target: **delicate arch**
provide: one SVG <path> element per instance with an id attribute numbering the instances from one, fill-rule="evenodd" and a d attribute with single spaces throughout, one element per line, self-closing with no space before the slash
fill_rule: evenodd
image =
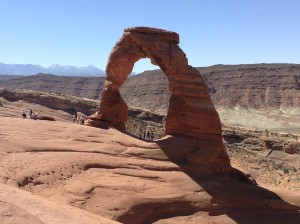
<path id="1" fill-rule="evenodd" d="M 171 32 L 159 29 L 144 27 L 136 27 L 124 29 L 124 34 L 114 47 L 109 57 L 106 69 L 107 76 L 104 89 L 102 93 L 100 105 L 100 112 L 89 119 L 87 123 L 93 126 L 100 126 L 104 122 L 118 129 L 125 129 L 125 123 L 127 120 L 128 107 L 120 95 L 119 89 L 133 69 L 135 62 L 142 58 L 149 58 L 154 65 L 158 65 L 167 76 L 169 81 L 169 88 L 171 95 L 166 122 L 166 134 L 182 134 L 194 137 L 208 139 L 221 139 L 221 126 L 219 117 L 213 105 L 207 88 L 198 70 L 188 65 L 188 61 L 184 53 L 179 46 L 179 36 L 176 32 Z"/>

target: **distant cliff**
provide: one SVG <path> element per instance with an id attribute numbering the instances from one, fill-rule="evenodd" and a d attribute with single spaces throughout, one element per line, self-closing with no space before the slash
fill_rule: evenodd
<path id="1" fill-rule="evenodd" d="M 39 74 L 31 76 L 23 76 L 7 80 L 1 81 L 0 77 L 0 87 L 4 88 L 8 90 L 23 89 L 45 92 L 61 94 L 70 95 L 95 99 L 99 98 L 99 95 L 102 89 L 106 77 L 76 77 L 58 76 L 50 74 Z"/>
<path id="2" fill-rule="evenodd" d="M 300 64 L 251 64 L 249 65 L 217 65 L 209 67 L 197 68 L 200 72 L 209 88 L 212 99 L 215 105 L 219 107 L 227 107 L 231 108 L 237 106 L 246 108 L 265 109 L 277 109 L 300 108 Z M 40 74 L 35 76 L 21 77 L 0 81 L 0 86 L 9 90 L 18 89 L 28 89 L 47 92 L 59 93 L 94 99 L 98 99 L 102 90 L 105 79 L 105 77 L 64 77 L 47 74 Z M 166 113 L 170 96 L 168 88 L 168 80 L 161 70 L 145 71 L 138 75 L 129 77 L 121 89 L 121 94 L 129 106 L 137 107 L 161 113 Z"/>
<path id="3" fill-rule="evenodd" d="M 290 108 L 300 107 L 300 65 L 286 64 L 254 64 L 252 65 L 219 65 L 201 68 L 197 68 L 200 72 L 209 88 L 212 99 L 216 106 L 232 107 L 239 106 L 247 108 L 266 109 L 277 109 L 281 108 L 285 109 Z M 121 93 L 128 104 L 134 106 L 160 112 L 166 112 L 168 102 L 170 97 L 168 89 L 168 80 L 161 70 L 154 70 L 145 72 L 137 76 L 131 78 L 123 85 Z"/>

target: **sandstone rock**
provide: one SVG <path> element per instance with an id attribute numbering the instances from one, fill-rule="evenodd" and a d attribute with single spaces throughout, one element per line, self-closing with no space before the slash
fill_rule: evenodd
<path id="1" fill-rule="evenodd" d="M 152 64 L 159 66 L 166 75 L 169 81 L 169 89 L 171 94 L 165 127 L 165 135 L 181 135 L 194 138 L 196 143 L 188 149 L 192 151 L 183 156 L 187 162 L 196 165 L 211 163 L 220 159 L 226 164 L 224 167 L 230 166 L 228 157 L 221 139 L 221 125 L 219 117 L 210 97 L 208 89 L 197 69 L 190 66 L 184 52 L 179 48 L 179 36 L 177 33 L 159 29 L 144 27 L 126 28 L 122 37 L 116 44 L 109 57 L 106 69 L 107 76 L 104 89 L 102 93 L 100 105 L 100 111 L 92 116 L 86 122 L 87 125 L 100 127 L 107 126 L 116 128 L 123 131 L 125 130 L 125 123 L 127 119 L 128 110 L 127 105 L 122 98 L 119 89 L 124 83 L 131 72 L 135 63 L 142 58 L 150 58 Z M 171 137 L 168 141 L 177 141 L 179 137 Z M 186 149 L 181 149 L 183 153 Z"/>
<path id="2" fill-rule="evenodd" d="M 298 153 L 300 153 L 300 142 L 298 141 L 287 141 L 286 143 L 285 141 L 283 148 L 284 152 L 291 154 Z"/>
<path id="3" fill-rule="evenodd" d="M 160 66 L 169 79 L 169 87 L 171 96 L 166 124 L 166 134 L 183 134 L 195 137 L 210 135 L 221 135 L 221 127 L 219 117 L 211 101 L 208 90 L 199 72 L 194 68 L 188 65 L 188 61 L 184 53 L 178 45 L 179 41 L 179 37 L 176 33 L 153 28 L 140 27 L 125 29 L 125 33 L 113 49 L 109 57 L 106 69 L 107 77 L 104 91 L 103 89 L 100 105 L 100 111 L 104 120 L 112 122 L 125 123 L 127 119 L 127 107 L 118 90 L 125 81 L 132 70 L 135 62 L 142 58 L 150 58 L 152 63 Z"/>
<path id="4" fill-rule="evenodd" d="M 113 129 L 103 130 L 75 124 L 68 120 L 54 122 L 36 121 L 18 118 L 19 113 L 12 117 L 5 117 L 5 111 L 17 110 L 21 107 L 29 108 L 26 102 L 9 102 L 4 100 L 5 107 L 0 110 L 0 130 L 1 136 L 0 165 L 0 201 L 4 202 L 4 208 L 11 204 L 24 210 L 24 219 L 19 223 L 34 223 L 28 218 L 32 215 L 46 224 L 61 223 L 117 223 L 108 219 L 115 220 L 126 224 L 153 223 L 273 223 L 299 223 L 299 194 L 289 193 L 286 198 L 256 185 L 247 183 L 246 175 L 238 171 L 232 174 L 230 164 L 226 160 L 227 154 L 221 155 L 222 145 L 215 151 L 208 150 L 216 146 L 214 142 L 181 135 L 171 135 L 154 142 L 145 142 Z M 290 186 L 296 186 L 297 169 L 289 169 Z M 18 217 L 23 214 L 17 208 L 11 217 Z M 251 158 L 243 156 L 240 161 L 246 165 Z M 268 176 L 268 179 L 282 180 L 283 176 Z M 298 155 L 290 156 L 282 152 L 288 159 Z M 294 160 L 298 168 L 299 160 Z M 230 173 L 223 173 L 227 168 Z M 5 211 L 3 218 L 8 218 Z M 265 153 L 261 155 L 265 160 Z M 251 136 L 247 133 L 242 136 Z M 270 165 L 271 159 L 266 162 Z"/>
<path id="5" fill-rule="evenodd" d="M 283 144 L 280 139 L 278 139 L 271 137 L 265 137 L 263 140 L 265 144 L 265 146 L 268 150 L 269 149 L 280 151 L 283 151 Z"/>
<path id="6" fill-rule="evenodd" d="M 214 105 L 220 107 L 232 108 L 238 105 L 243 108 L 253 108 L 270 110 L 283 108 L 296 111 L 300 104 L 300 93 L 299 89 L 300 71 L 300 64 L 244 64 L 242 65 L 216 65 L 208 67 L 203 67 L 197 68 L 201 73 L 207 86 L 208 86 Z M 150 71 L 146 71 L 139 75 L 128 79 L 121 89 L 121 93 L 125 101 L 130 106 L 136 106 L 158 112 L 166 112 L 170 95 L 168 88 L 168 80 L 165 74 L 160 70 L 154 70 Z"/>
<path id="7" fill-rule="evenodd" d="M 90 114 L 94 111 L 94 107 L 96 107 L 97 103 L 95 100 L 85 99 L 72 96 L 58 94 L 41 92 L 40 91 L 26 90 L 18 90 L 11 91 L 4 89 L 0 89 L 0 96 L 10 101 L 16 101 L 21 100 L 29 102 L 46 106 L 50 108 L 58 110 L 62 110 L 70 113 L 71 114 L 81 112 L 84 114 Z"/>

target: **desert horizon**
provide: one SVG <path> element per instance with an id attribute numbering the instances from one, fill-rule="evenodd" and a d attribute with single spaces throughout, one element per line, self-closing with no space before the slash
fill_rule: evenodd
<path id="1" fill-rule="evenodd" d="M 142 1 L 92 0 L 88 1 L 54 0 L 41 2 L 29 0 L 25 1 L 2 1 L 0 17 L 1 32 L 0 41 L 0 224 L 111 224 L 115 223 L 132 224 L 300 224 L 300 49 L 299 2 L 274 2 L 254 0 L 250 2 L 225 1 Z"/>

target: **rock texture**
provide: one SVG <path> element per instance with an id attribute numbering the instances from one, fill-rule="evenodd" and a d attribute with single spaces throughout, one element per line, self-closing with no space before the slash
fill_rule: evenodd
<path id="1" fill-rule="evenodd" d="M 243 128 L 231 127 L 223 126 L 223 139 L 232 164 L 245 172 L 250 174 L 259 184 L 282 188 L 283 189 L 291 189 L 300 192 L 300 143 L 299 145 L 300 135 L 285 134 L 281 133 L 265 131 L 251 130 Z"/>
<path id="2" fill-rule="evenodd" d="M 259 186 L 248 182 L 247 178 L 238 171 L 216 174 L 214 169 L 218 169 L 218 166 L 199 165 L 195 166 L 187 162 L 197 158 L 196 151 L 190 151 L 195 141 L 187 138 L 183 141 L 168 136 L 164 139 L 152 142 L 143 141 L 113 129 L 97 129 L 72 123 L 69 114 L 61 110 L 51 109 L 41 105 L 20 100 L 10 101 L 0 97 L 3 106 L 0 111 L 0 223 L 36 223 L 52 224 L 57 223 L 116 223 L 108 219 L 130 224 L 151 223 L 226 223 L 231 224 L 244 223 L 270 223 L 279 224 L 283 223 L 298 224 L 300 204 L 299 185 L 299 153 L 292 155 L 276 150 L 266 157 L 269 150 L 265 149 L 252 157 L 246 148 L 264 146 L 266 140 L 268 147 L 278 146 L 278 141 L 271 142 L 272 134 L 258 133 L 253 134 L 246 131 L 242 133 L 236 129 L 225 132 L 230 154 L 236 154 L 230 158 L 234 161 L 233 165 L 248 166 L 250 173 L 258 180 Z M 54 115 L 57 121 L 53 122 L 20 118 L 20 108 L 31 108 L 35 111 L 43 110 L 49 114 Z M 130 116 L 149 122 L 161 122 L 164 117 L 145 111 L 129 111 Z M 276 180 L 278 189 L 269 188 L 269 182 Z M 238 150 L 243 146 L 239 143 L 245 144 L 245 150 Z M 261 181 L 264 185 L 265 189 L 260 186 Z M 63 101 L 62 96 L 56 101 Z M 296 140 L 295 136 L 289 138 Z"/>
<path id="3" fill-rule="evenodd" d="M 63 95 L 59 94 L 47 93 L 38 91 L 26 90 L 19 90 L 9 91 L 5 89 L 0 88 L 0 96 L 10 101 L 16 101 L 21 100 L 46 106 L 53 109 L 66 111 L 72 115 L 80 112 L 86 115 L 90 114 L 94 112 L 97 105 L 97 101 L 89 99 L 85 99 L 72 96 Z"/>
<path id="4" fill-rule="evenodd" d="M 195 137 L 205 136 L 215 138 L 221 134 L 220 120 L 216 111 L 211 101 L 208 90 L 199 72 L 194 68 L 188 65 L 188 61 L 184 53 L 178 46 L 179 41 L 179 37 L 176 33 L 158 29 L 142 27 L 124 29 L 125 33 L 113 49 L 109 57 L 106 70 L 107 76 L 104 91 L 103 89 L 100 105 L 100 111 L 103 120 L 115 123 L 119 123 L 121 127 L 127 120 L 127 106 L 120 94 L 119 89 L 124 83 L 131 72 L 135 62 L 142 58 L 149 57 L 152 63 L 159 66 L 167 76 L 169 81 L 169 87 L 171 95 L 166 123 L 166 134 L 183 134 Z"/>
<path id="5" fill-rule="evenodd" d="M 70 95 L 86 98 L 96 99 L 99 97 L 99 93 L 103 88 L 105 80 L 105 77 L 81 77 L 59 76 L 51 74 L 36 74 L 38 75 L 26 76 L 6 76 L 0 75 L 0 87 L 4 88 L 8 90 L 12 91 L 16 89 L 26 89 L 38 91 L 55 93 L 59 94 Z"/>
<path id="6" fill-rule="evenodd" d="M 220 107 L 228 107 L 230 108 L 238 106 L 246 108 L 266 109 L 268 110 L 277 109 L 296 109 L 300 107 L 300 64 L 250 64 L 248 65 L 219 65 L 197 68 L 201 73 L 208 88 L 212 99 L 215 106 Z M 130 78 L 121 88 L 121 93 L 125 101 L 128 105 L 142 108 L 158 112 L 166 113 L 170 96 L 168 89 L 168 80 L 161 69 L 160 70 L 146 71 L 139 75 Z"/>
<path id="7" fill-rule="evenodd" d="M 265 109 L 288 109 L 299 108 L 300 68 L 300 64 L 277 64 L 220 65 L 197 68 L 201 73 L 207 86 L 208 86 L 214 105 L 220 107 L 232 107 L 239 106 L 248 108 Z M 99 77 L 62 77 L 48 74 L 41 74 L 39 75 L 22 77 L 12 76 L 0 76 L 0 86 L 9 90 L 20 89 L 28 89 L 46 92 L 60 93 L 70 95 L 95 99 L 99 99 L 99 94 L 103 89 L 105 78 Z M 162 70 L 158 70 L 146 71 L 136 76 L 129 77 L 120 89 L 120 93 L 128 106 L 137 107 L 157 112 L 163 113 L 167 112 L 170 95 L 168 87 L 168 79 Z"/>
<path id="8" fill-rule="evenodd" d="M 26 216 L 34 223 L 52 224 L 57 223 L 115 223 L 109 219 L 128 224 L 161 223 L 226 223 L 230 224 L 243 223 L 272 223 L 279 224 L 284 223 L 299 224 L 299 195 L 289 194 L 293 200 L 289 203 L 271 191 L 250 183 L 242 177 L 232 173 L 214 174 L 207 166 L 197 167 L 189 165 L 182 157 L 174 156 L 174 150 L 170 150 L 160 142 L 144 142 L 113 129 L 99 129 L 60 121 L 52 122 L 1 116 L 0 123 L 1 142 L 0 153 L 0 201 L 4 202 L 5 211 L 0 214 L 0 223 L 7 218 L 7 210 L 10 205 L 20 208 L 11 216 L 16 218 L 23 213 L 19 210 L 23 209 L 24 218 L 20 223 L 25 223 Z M 188 140 L 180 143 L 169 142 L 175 148 L 186 149 L 193 143 Z M 171 162 L 169 157 L 177 159 L 178 163 Z M 5 107 L 0 110 L 0 116 L 3 110 L 10 110 Z M 190 161 L 195 157 L 189 157 Z"/>
<path id="9" fill-rule="evenodd" d="M 189 164 L 200 165 L 211 164 L 219 168 L 212 168 L 215 172 L 228 171 L 230 168 L 229 160 L 221 139 L 221 125 L 219 117 L 213 105 L 207 88 L 199 72 L 193 67 L 188 65 L 188 61 L 184 53 L 179 47 L 179 35 L 176 33 L 154 28 L 140 27 L 126 29 L 124 34 L 114 47 L 109 57 L 106 69 L 107 76 L 104 89 L 102 93 L 100 105 L 100 111 L 90 117 L 86 124 L 92 126 L 103 127 L 104 125 L 111 126 L 120 130 L 125 130 L 125 124 L 128 112 L 127 106 L 120 94 L 120 88 L 124 83 L 131 72 L 135 62 L 142 58 L 149 57 L 152 63 L 159 66 L 167 76 L 169 81 L 169 89 L 171 94 L 165 127 L 165 135 L 172 135 L 168 139 L 160 140 L 160 144 L 164 145 L 170 153 L 171 159 L 177 161 L 186 160 Z M 183 144 L 183 141 L 186 145 L 185 149 L 178 149 L 177 146 Z"/>

